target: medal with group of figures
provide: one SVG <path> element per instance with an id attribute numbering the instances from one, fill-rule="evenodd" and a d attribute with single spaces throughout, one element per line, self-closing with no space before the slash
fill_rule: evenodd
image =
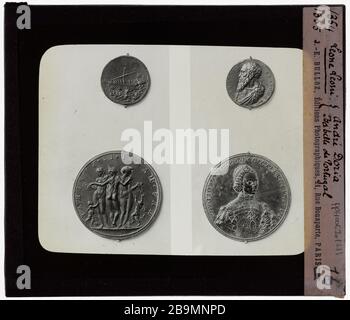
<path id="1" fill-rule="evenodd" d="M 203 191 L 203 204 L 205 212 L 209 221 L 215 229 L 224 235 L 232 239 L 246 242 L 259 240 L 264 238 L 275 232 L 285 219 L 289 210 L 291 198 L 290 188 L 287 179 L 281 169 L 273 162 L 265 157 L 259 155 L 248 153 L 232 156 L 218 164 L 207 177 Z"/>
<path id="2" fill-rule="evenodd" d="M 162 193 L 160 181 L 152 166 L 140 157 L 131 153 L 120 151 L 114 151 L 101 154 L 87 162 L 79 172 L 74 184 L 73 193 L 73 203 L 78 216 L 82 223 L 91 231 L 103 237 L 120 240 L 132 237 L 137 235 L 149 228 L 157 217 L 160 209 L 162 198 Z"/>

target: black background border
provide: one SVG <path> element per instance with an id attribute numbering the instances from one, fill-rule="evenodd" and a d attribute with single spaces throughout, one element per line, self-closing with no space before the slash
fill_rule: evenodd
<path id="1" fill-rule="evenodd" d="M 16 29 L 16 9 L 19 4 L 5 4 L 5 280 L 7 296 L 76 296 L 141 295 L 304 295 L 304 254 L 289 256 L 169 256 L 72 254 L 48 252 L 41 247 L 38 237 L 38 178 L 38 80 L 40 59 L 47 49 L 53 46 L 68 44 L 140 44 L 287 47 L 302 49 L 302 6 L 106 6 L 31 6 L 31 30 L 20 30 Z M 18 290 L 16 286 L 16 268 L 23 263 L 31 267 L 31 290 Z"/>

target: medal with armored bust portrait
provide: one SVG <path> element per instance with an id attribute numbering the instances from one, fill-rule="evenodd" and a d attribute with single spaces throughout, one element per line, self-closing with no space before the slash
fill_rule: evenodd
<path id="1" fill-rule="evenodd" d="M 224 235 L 232 239 L 246 242 L 259 240 L 264 238 L 275 232 L 284 220 L 288 213 L 291 199 L 290 187 L 286 178 L 281 169 L 274 163 L 270 160 L 260 155 L 246 153 L 232 156 L 217 165 L 208 176 L 203 191 L 203 205 L 208 219 L 215 229 Z"/>

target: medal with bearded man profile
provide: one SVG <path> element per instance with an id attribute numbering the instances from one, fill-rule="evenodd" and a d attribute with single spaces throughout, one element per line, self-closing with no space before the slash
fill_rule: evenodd
<path id="1" fill-rule="evenodd" d="M 252 109 L 256 108 L 266 103 L 271 97 L 274 91 L 275 83 L 274 75 L 269 67 L 261 61 L 250 57 L 250 58 L 238 63 L 232 67 L 227 77 L 226 86 L 227 91 L 231 99 L 238 105 L 245 108 Z"/>
<path id="2" fill-rule="evenodd" d="M 264 238 L 276 231 L 286 218 L 289 210 L 291 199 L 291 194 L 289 184 L 282 170 L 272 161 L 262 156 L 249 153 L 244 153 L 232 156 L 216 165 L 207 177 L 203 191 L 203 204 L 205 212 L 209 221 L 215 229 L 227 237 L 236 240 L 246 242 L 259 240 Z"/>

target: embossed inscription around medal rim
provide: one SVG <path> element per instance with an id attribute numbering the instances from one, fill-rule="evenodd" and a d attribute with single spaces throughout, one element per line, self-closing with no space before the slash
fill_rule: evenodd
<path id="1" fill-rule="evenodd" d="M 89 160 L 80 170 L 74 182 L 72 195 L 73 205 L 78 216 L 83 225 L 92 232 L 102 237 L 117 240 L 122 240 L 134 237 L 144 232 L 149 229 L 157 218 L 161 209 L 162 197 L 162 190 L 159 178 L 154 168 L 143 159 L 135 154 L 131 155 L 140 160 L 142 164 L 136 164 L 144 167 L 142 171 L 152 188 L 149 192 L 151 195 L 156 197 L 156 199 L 151 201 L 149 205 L 150 208 L 144 214 L 150 216 L 147 222 L 142 226 L 133 231 L 126 233 L 124 232 L 120 233 L 120 230 L 116 229 L 114 233 L 109 230 L 89 227 L 83 217 L 86 212 L 82 208 L 81 192 L 83 191 L 88 192 L 84 189 L 91 181 L 84 181 L 84 178 L 81 179 L 87 167 L 90 166 L 94 168 L 101 165 L 100 161 L 105 161 L 107 166 L 111 165 L 107 162 L 116 160 L 124 155 L 130 154 L 132 153 L 121 151 L 110 151 L 98 155 Z M 128 166 L 127 164 L 121 163 L 118 169 L 122 166 Z"/>
<path id="2" fill-rule="evenodd" d="M 230 157 L 217 164 L 208 175 L 204 184 L 202 196 L 202 201 L 205 213 L 210 223 L 218 232 L 231 239 L 246 242 L 257 241 L 267 237 L 276 231 L 284 222 L 289 212 L 291 200 L 291 193 L 288 181 L 280 167 L 269 159 L 260 155 L 248 153 L 242 153 Z M 280 218 L 274 227 L 264 234 L 248 238 L 239 237 L 224 230 L 218 225 L 214 221 L 218 214 L 219 209 L 213 207 L 213 192 L 216 179 L 217 176 L 210 173 L 218 169 L 221 165 L 223 166 L 227 165 L 227 162 L 232 169 L 232 166 L 236 167 L 241 164 L 246 164 L 255 163 L 255 165 L 262 166 L 264 169 L 269 171 L 277 182 L 280 189 L 281 197 L 281 202 L 282 204 L 278 211 Z"/>

